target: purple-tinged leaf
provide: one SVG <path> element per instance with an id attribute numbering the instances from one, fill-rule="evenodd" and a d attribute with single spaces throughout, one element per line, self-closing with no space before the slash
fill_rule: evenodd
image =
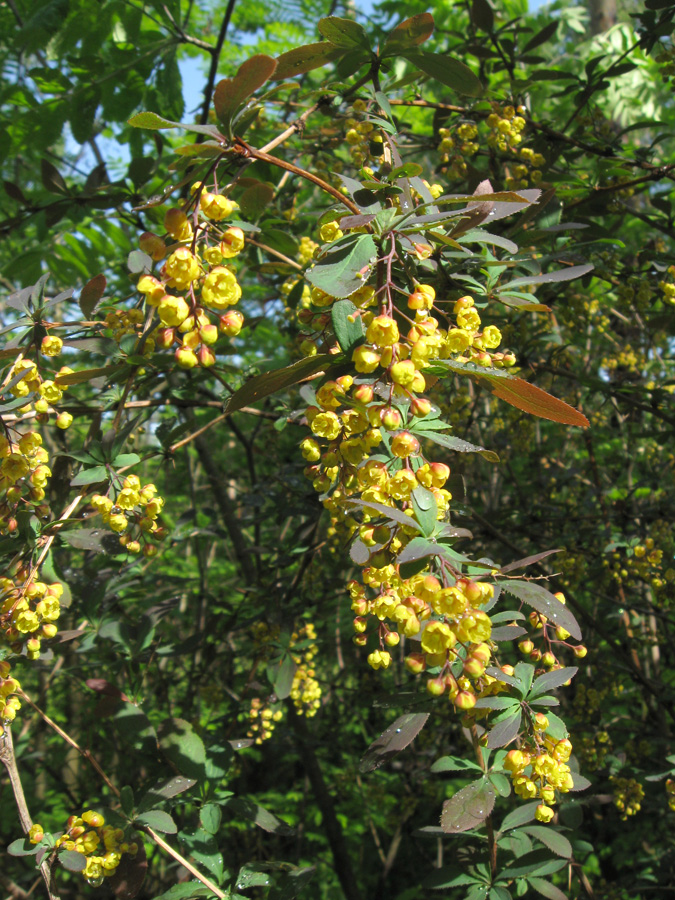
<path id="1" fill-rule="evenodd" d="M 585 265 L 574 266 L 564 269 L 538 275 L 517 278 L 502 287 L 512 289 L 519 286 L 547 283 L 561 282 L 575 279 L 584 276 L 594 269 L 593 264 L 583 264 Z"/>
<path id="2" fill-rule="evenodd" d="M 522 713 L 519 709 L 517 714 L 505 719 L 492 727 L 488 732 L 487 743 L 488 748 L 493 749 L 506 746 L 517 737 L 520 729 L 522 718 Z"/>
<path id="3" fill-rule="evenodd" d="M 518 625 L 508 625 L 500 626 L 492 629 L 491 636 L 491 640 L 498 642 L 510 641 L 518 638 L 527 633 L 527 630 Z"/>
<path id="4" fill-rule="evenodd" d="M 494 807 L 496 797 L 496 793 L 486 776 L 458 791 L 455 795 L 444 803 L 441 818 L 441 827 L 444 832 L 450 834 L 455 834 L 463 832 L 479 827 L 491 813 Z"/>
<path id="5" fill-rule="evenodd" d="M 334 363 L 336 358 L 328 354 L 320 354 L 302 359 L 291 365 L 283 368 L 263 373 L 250 379 L 230 397 L 226 407 L 226 412 L 231 413 L 281 390 L 292 386 Z"/>
<path id="6" fill-rule="evenodd" d="M 514 580 L 504 580 L 499 582 L 504 590 L 512 594 L 541 614 L 546 616 L 554 626 L 561 626 L 577 640 L 581 640 L 582 636 L 580 628 L 575 618 L 568 608 L 551 593 L 536 583 Z"/>
<path id="7" fill-rule="evenodd" d="M 535 564 L 552 555 L 563 551 L 563 548 L 549 550 L 530 556 L 520 559 L 500 568 L 500 574 L 505 574 L 509 572 Z"/>
<path id="8" fill-rule="evenodd" d="M 574 677 L 578 671 L 578 667 L 566 667 L 548 672 L 538 677 L 535 681 L 530 691 L 528 699 L 536 697 L 548 691 L 561 686 Z"/>
<path id="9" fill-rule="evenodd" d="M 374 770 L 406 748 L 423 728 L 429 717 L 429 713 L 408 713 L 400 717 L 387 728 L 377 740 L 372 743 L 360 762 L 359 769 L 363 774 Z"/>

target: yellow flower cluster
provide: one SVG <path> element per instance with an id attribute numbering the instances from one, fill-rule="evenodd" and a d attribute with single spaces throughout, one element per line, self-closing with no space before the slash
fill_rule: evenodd
<path id="1" fill-rule="evenodd" d="M 291 640 L 291 646 L 301 643 L 305 646 L 297 654 L 293 654 L 293 659 L 297 666 L 294 677 L 290 695 L 299 715 L 304 715 L 309 718 L 316 714 L 321 704 L 321 688 L 315 677 L 315 670 L 312 663 L 318 652 L 316 641 L 316 632 L 313 624 L 307 623 L 306 625 L 293 633 Z"/>
<path id="2" fill-rule="evenodd" d="M 621 819 L 625 821 L 629 817 L 634 815 L 641 810 L 641 802 L 644 798 L 644 790 L 640 784 L 634 778 L 624 778 L 616 776 L 610 776 L 610 780 L 613 784 L 613 794 L 614 804 L 620 813 Z"/>
<path id="3" fill-rule="evenodd" d="M 15 398 L 27 398 L 26 404 L 17 411 L 23 415 L 33 410 L 44 418 L 39 421 L 46 421 L 46 415 L 50 409 L 61 401 L 68 385 L 62 383 L 59 378 L 73 373 L 72 369 L 66 366 L 61 367 L 52 378 L 44 378 L 34 361 L 22 358 L 12 365 L 8 375 L 8 383 L 12 384 L 10 391 Z M 41 347 L 41 353 L 48 357 L 57 356 L 63 344 L 60 338 L 53 336 L 44 337 Z M 67 428 L 72 421 L 70 414 L 63 412 L 57 420 L 58 427 Z"/>
<path id="4" fill-rule="evenodd" d="M 384 143 L 374 124 L 366 119 L 366 115 L 368 107 L 364 100 L 356 99 L 352 106 L 352 115 L 346 118 L 344 125 L 345 129 L 344 139 L 348 146 L 352 162 L 357 167 L 362 166 L 370 160 L 380 160 L 384 151 Z"/>
<path id="5" fill-rule="evenodd" d="M 668 801 L 669 808 L 673 811 L 675 811 L 675 782 L 672 778 L 668 778 L 665 783 L 666 790 L 666 794 Z"/>
<path id="6" fill-rule="evenodd" d="M 556 801 L 556 791 L 567 794 L 574 786 L 573 778 L 570 768 L 567 764 L 572 752 L 572 744 L 567 738 L 557 741 L 546 734 L 539 735 L 535 732 L 534 742 L 531 747 L 508 751 L 503 764 L 504 768 L 509 772 L 516 795 L 525 800 L 541 800 L 535 814 L 537 820 L 546 823 L 550 822 L 554 815 L 554 810 L 550 807 Z M 535 722 L 535 730 L 539 726 L 545 728 L 549 725 L 542 714 L 540 723 Z"/>
<path id="7" fill-rule="evenodd" d="M 42 445 L 42 436 L 37 432 L 30 431 L 22 435 L 16 434 L 16 441 L 12 441 L 0 433 L 0 534 L 12 533 L 18 528 L 16 515 L 22 509 L 26 509 L 28 504 L 38 504 L 44 499 L 47 482 L 51 475 L 51 469 L 47 464 L 49 460 L 48 453 Z"/>
<path id="8" fill-rule="evenodd" d="M 14 696 L 15 692 L 20 688 L 20 684 L 18 680 L 11 676 L 11 668 L 10 664 L 6 659 L 0 662 L 0 724 L 4 725 L 9 723 L 14 720 L 16 714 L 21 707 L 18 697 Z"/>
<path id="9" fill-rule="evenodd" d="M 56 622 L 61 614 L 60 600 L 63 594 L 63 585 L 57 582 L 48 585 L 39 581 L 16 578 L 0 577 L 0 646 L 7 646 L 13 653 L 20 654 L 25 646 L 26 654 L 29 659 L 37 659 L 40 655 L 41 640 L 53 638 L 57 632 Z M 21 573 L 25 579 L 28 573 Z"/>
<path id="10" fill-rule="evenodd" d="M 432 412 L 431 402 L 422 395 L 427 385 L 423 370 L 435 360 L 448 359 L 488 366 L 510 366 L 516 362 L 512 354 L 494 352 L 502 340 L 496 326 L 483 326 L 473 298 L 466 296 L 454 302 L 449 327 L 443 328 L 435 315 L 437 299 L 433 286 L 420 284 L 407 297 L 407 307 L 415 321 L 391 308 L 371 309 L 377 298 L 369 284 L 350 295 L 365 328 L 365 340 L 351 354 L 355 373 L 324 382 L 315 390 L 315 403 L 305 411 L 312 435 L 302 442 L 301 451 L 308 464 L 304 471 L 332 515 L 332 533 L 344 539 L 357 538 L 361 549 L 362 582 L 350 582 L 356 644 L 367 645 L 370 621 L 374 620 L 378 646 L 367 656 L 373 669 L 387 668 L 392 660 L 389 650 L 405 638 L 420 641 L 420 651 L 408 654 L 407 665 L 415 673 L 434 668 L 427 689 L 437 695 L 446 692 L 457 709 L 468 710 L 476 704 L 476 695 L 495 680 L 484 674 L 490 658 L 491 619 L 480 607 L 490 600 L 494 590 L 488 583 L 466 580 L 450 564 L 440 567 L 436 578 L 431 561 L 420 574 L 403 579 L 395 559 L 417 533 L 415 496 L 424 490 L 425 502 L 434 504 L 436 520 L 444 521 L 452 498 L 444 486 L 451 472 L 447 464 L 427 459 L 411 427 Z M 315 287 L 310 290 L 310 311 L 317 309 L 320 325 L 323 310 L 335 300 Z M 411 323 L 402 335 L 399 321 Z M 401 513 L 410 519 L 409 526 L 400 521 Z"/>
<path id="11" fill-rule="evenodd" d="M 86 856 L 86 866 L 82 872 L 83 876 L 92 887 L 102 885 L 104 878 L 114 875 L 124 853 L 134 857 L 138 851 L 138 843 L 127 841 L 123 830 L 105 824 L 105 819 L 101 814 L 88 809 L 79 816 L 72 816 L 67 820 L 66 831 L 55 841 L 55 847 L 77 852 Z M 29 835 L 30 841 L 35 844 L 39 843 L 45 835 L 42 826 L 37 823 L 32 826 Z"/>
<path id="12" fill-rule="evenodd" d="M 164 506 L 164 499 L 157 495 L 157 487 L 153 484 L 142 485 L 137 475 L 128 475 L 119 488 L 113 491 L 113 496 L 97 494 L 92 497 L 90 502 L 105 524 L 115 533 L 120 535 L 119 542 L 129 553 L 136 554 L 143 552 L 146 557 L 156 556 L 157 546 L 149 542 L 151 539 L 160 540 L 164 537 L 164 531 L 159 525 L 157 520 Z"/>
<path id="13" fill-rule="evenodd" d="M 283 717 L 283 711 L 280 709 L 274 709 L 269 701 L 264 701 L 259 698 L 255 697 L 251 701 L 251 703 L 248 715 L 249 719 L 249 728 L 247 732 L 247 737 L 254 739 L 254 744 L 259 745 L 271 738 L 276 725 Z"/>
<path id="14" fill-rule="evenodd" d="M 175 360 L 180 368 L 209 367 L 215 365 L 216 357 L 212 348 L 222 333 L 230 338 L 240 333 L 245 317 L 237 310 L 229 309 L 237 304 L 242 295 L 235 270 L 227 261 L 237 256 L 245 247 L 244 232 L 238 227 L 221 228 L 218 224 L 237 208 L 237 204 L 222 194 L 208 192 L 200 182 L 192 186 L 193 202 L 199 202 L 192 223 L 183 210 L 174 208 L 167 211 L 164 222 L 168 235 L 178 243 L 167 257 L 157 277 L 147 274 L 138 279 L 137 289 L 144 297 L 146 306 L 156 308 L 160 324 L 150 336 L 151 346 L 166 350 L 175 346 Z M 145 234 L 145 252 L 157 247 L 152 259 L 162 260 L 164 243 L 160 236 Z"/>
<path id="15" fill-rule="evenodd" d="M 438 148 L 443 166 L 442 170 L 455 179 L 465 178 L 467 171 L 467 164 L 466 159 L 472 157 L 478 152 L 479 146 L 476 140 L 478 133 L 478 127 L 472 122 L 463 122 L 453 129 L 445 127 L 440 128 L 438 133 L 440 140 Z"/>

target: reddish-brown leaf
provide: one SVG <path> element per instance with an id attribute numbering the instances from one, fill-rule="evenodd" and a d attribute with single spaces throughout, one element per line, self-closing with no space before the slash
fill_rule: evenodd
<path id="1" fill-rule="evenodd" d="M 536 416 L 565 424 L 587 428 L 590 424 L 588 420 L 583 414 L 566 403 L 554 397 L 545 391 L 517 377 L 507 379 L 487 373 L 483 376 L 490 384 L 494 395 L 515 407 Z"/>
<path id="2" fill-rule="evenodd" d="M 271 57 L 263 54 L 258 54 L 245 61 L 240 67 L 234 77 L 221 80 L 216 86 L 214 94 L 214 105 L 219 121 L 228 123 L 234 114 L 245 101 L 274 74 L 277 67 L 277 61 Z"/>
<path id="3" fill-rule="evenodd" d="M 390 55 L 401 52 L 406 49 L 410 49 L 423 43 L 430 37 L 434 29 L 434 19 L 429 12 L 415 15 L 401 22 L 387 37 L 384 44 L 382 55 Z"/>
<path id="4" fill-rule="evenodd" d="M 85 284 L 80 293 L 79 304 L 85 319 L 89 319 L 103 296 L 107 283 L 106 277 L 102 274 L 98 274 L 91 279 Z"/>

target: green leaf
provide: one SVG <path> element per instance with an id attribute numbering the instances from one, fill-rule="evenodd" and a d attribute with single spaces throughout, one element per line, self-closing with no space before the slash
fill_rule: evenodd
<path id="1" fill-rule="evenodd" d="M 277 58 L 277 68 L 274 74 L 274 80 L 284 79 L 305 73 L 340 58 L 345 52 L 344 48 L 336 46 L 327 40 L 307 45 L 288 51 Z"/>
<path id="2" fill-rule="evenodd" d="M 204 134 L 210 137 L 223 140 L 223 136 L 215 126 L 209 125 L 202 125 L 195 123 L 185 123 L 175 122 L 164 118 L 152 112 L 144 111 L 136 114 L 128 120 L 128 124 L 134 127 L 150 130 L 160 130 L 170 128 L 181 128 L 188 131 L 196 133 Z"/>
<path id="3" fill-rule="evenodd" d="M 546 733 L 558 741 L 568 737 L 569 733 L 567 728 L 563 720 L 549 710 L 547 710 L 546 715 L 549 721 L 549 725 L 546 730 Z M 576 788 L 580 790 L 584 788 Z"/>
<path id="4" fill-rule="evenodd" d="M 99 302 L 104 294 L 107 283 L 106 278 L 102 273 L 91 278 L 83 287 L 80 293 L 79 301 L 79 305 L 85 319 L 90 319 Z"/>
<path id="5" fill-rule="evenodd" d="M 525 54 L 550 40 L 556 34 L 560 20 L 556 19 L 551 21 L 532 37 L 523 48 L 521 52 Z"/>
<path id="6" fill-rule="evenodd" d="M 445 833 L 454 834 L 470 830 L 479 827 L 491 813 L 495 803 L 496 793 L 488 778 L 484 777 L 459 790 L 455 795 L 444 803 L 441 818 L 441 828 Z"/>
<path id="7" fill-rule="evenodd" d="M 395 27 L 386 38 L 380 55 L 384 57 L 399 54 L 408 49 L 419 45 L 427 40 L 434 31 L 434 19 L 430 13 L 421 13 L 408 18 Z"/>
<path id="8" fill-rule="evenodd" d="M 548 618 L 554 626 L 560 625 L 566 630 L 577 640 L 582 640 L 581 630 L 575 618 L 566 606 L 551 593 L 536 583 L 514 580 L 501 580 L 497 582 L 507 591 Z"/>
<path id="9" fill-rule="evenodd" d="M 120 468 L 134 465 L 141 461 L 141 457 L 136 453 L 124 453 L 116 456 L 112 462 L 112 465 Z"/>
<path id="10" fill-rule="evenodd" d="M 490 781 L 501 797 L 506 797 L 510 796 L 511 790 L 511 782 L 508 777 L 499 773 L 490 773 L 489 777 Z"/>
<path id="11" fill-rule="evenodd" d="M 348 298 L 334 303 L 331 309 L 331 316 L 334 333 L 343 352 L 348 354 L 364 339 L 365 331 L 362 318 L 356 306 Z"/>
<path id="12" fill-rule="evenodd" d="M 182 776 L 176 776 L 168 780 L 162 781 L 148 791 L 140 801 L 138 805 L 138 812 L 141 813 L 147 810 L 152 809 L 161 803 L 176 796 L 181 793 L 188 790 L 195 785 L 198 781 Z"/>
<path id="13" fill-rule="evenodd" d="M 158 729 L 159 745 L 162 752 L 176 767 L 183 774 L 200 782 L 205 780 L 205 772 L 206 754 L 202 739 L 195 733 L 190 723 L 180 718 L 172 718 L 163 722 Z"/>
<path id="14" fill-rule="evenodd" d="M 248 220 L 253 220 L 257 219 L 274 198 L 275 190 L 273 186 L 264 182 L 259 181 L 247 188 L 240 197 L 238 202 L 243 216 Z"/>
<path id="15" fill-rule="evenodd" d="M 489 0 L 472 0 L 471 9 L 471 18 L 473 23 L 479 28 L 489 33 L 493 32 L 494 20 L 494 15 L 492 7 Z"/>
<path id="16" fill-rule="evenodd" d="M 536 810 L 539 804 L 538 800 L 518 807 L 506 816 L 502 822 L 499 831 L 502 834 L 512 829 L 525 824 L 534 820 Z"/>
<path id="17" fill-rule="evenodd" d="M 128 120 L 128 124 L 134 127 L 153 130 L 158 130 L 176 127 L 180 127 L 180 124 L 164 118 L 152 112 L 144 111 L 136 114 Z"/>
<path id="18" fill-rule="evenodd" d="M 482 771 L 480 766 L 475 762 L 461 758 L 452 756 L 445 756 L 437 760 L 431 767 L 431 772 L 435 774 L 453 771 Z"/>
<path id="19" fill-rule="evenodd" d="M 483 89 L 481 82 L 468 66 L 452 57 L 423 51 L 408 51 L 401 54 L 417 68 L 429 76 L 461 94 L 476 97 L 482 93 Z"/>
<path id="20" fill-rule="evenodd" d="M 215 803 L 208 803 L 200 809 L 200 822 L 203 829 L 210 834 L 215 835 L 219 829 L 222 817 L 222 812 L 220 806 Z"/>
<path id="21" fill-rule="evenodd" d="M 74 487 L 97 483 L 108 479 L 108 469 L 104 466 L 98 466 L 80 471 L 69 483 Z"/>
<path id="22" fill-rule="evenodd" d="M 60 850 L 58 854 L 58 861 L 66 870 L 73 872 L 82 872 L 86 867 L 87 860 L 85 855 L 76 851 Z"/>
<path id="23" fill-rule="evenodd" d="M 509 866 L 500 873 L 500 880 L 506 880 L 516 877 L 537 875 L 537 876 L 553 874 L 566 866 L 568 862 L 564 859 L 551 859 L 548 850 L 539 849 L 533 851 L 518 859 L 517 863 Z"/>
<path id="24" fill-rule="evenodd" d="M 517 278 L 502 287 L 510 289 L 522 286 L 566 281 L 575 279 L 587 274 L 595 268 L 592 264 L 583 264 L 585 265 L 574 266 L 564 269 L 538 275 Z"/>
<path id="25" fill-rule="evenodd" d="M 371 744 L 359 765 L 359 770 L 364 774 L 377 768 L 407 747 L 421 731 L 429 717 L 429 713 L 407 713 L 396 720 L 386 729 L 378 739 Z"/>
<path id="26" fill-rule="evenodd" d="M 277 67 L 277 61 L 271 57 L 263 54 L 257 54 L 245 61 L 239 68 L 235 76 L 221 80 L 216 86 L 214 94 L 214 107 L 219 121 L 228 127 L 234 115 L 253 93 L 270 79 L 274 74 Z"/>
<path id="27" fill-rule="evenodd" d="M 478 453 L 485 459 L 490 462 L 499 462 L 499 456 L 493 451 L 485 449 L 453 436 L 424 429 L 417 430 L 413 428 L 410 430 L 421 438 L 427 439 L 448 449 L 463 453 L 469 452 L 474 453 Z"/>
<path id="28" fill-rule="evenodd" d="M 142 826 L 144 825 L 162 833 L 173 834 L 177 833 L 177 827 L 171 816 L 167 813 L 161 810 L 154 809 L 137 816 L 135 823 Z"/>
<path id="29" fill-rule="evenodd" d="M 337 244 L 330 248 L 306 275 L 308 281 L 331 296 L 338 298 L 346 298 L 364 285 L 377 256 L 377 248 L 373 239 L 369 234 L 355 234 L 343 239 Z"/>
<path id="30" fill-rule="evenodd" d="M 122 371 L 125 367 L 120 365 L 110 365 L 102 367 L 77 371 L 70 373 L 55 376 L 55 383 L 60 386 L 69 386 L 78 384 L 89 383 L 93 380 L 100 378 L 111 378 L 118 373 Z"/>
<path id="31" fill-rule="evenodd" d="M 226 412 L 231 413 L 279 391 L 292 386 L 323 369 L 327 369 L 336 362 L 335 357 L 328 354 L 318 354 L 300 360 L 287 367 L 260 374 L 250 379 L 230 397 L 226 407 Z"/>
<path id="32" fill-rule="evenodd" d="M 342 18 L 335 16 L 329 16 L 319 20 L 318 29 L 322 36 L 335 46 L 351 50 L 363 48 L 370 49 L 370 42 L 363 26 L 351 19 Z"/>
<path id="33" fill-rule="evenodd" d="M 213 897 L 213 891 L 201 882 L 196 881 L 176 884 L 160 895 L 153 898 L 153 900 L 191 900 L 191 898 L 204 897 Z"/>
<path id="34" fill-rule="evenodd" d="M 532 887 L 549 900 L 568 900 L 568 895 L 551 883 L 538 877 L 530 876 L 528 881 Z"/>
<path id="35" fill-rule="evenodd" d="M 573 849 L 569 840 L 562 834 L 551 826 L 539 825 L 533 825 L 523 828 L 523 831 L 532 837 L 538 840 L 559 856 L 568 859 L 572 858 Z"/>
<path id="36" fill-rule="evenodd" d="M 398 555 L 396 561 L 398 565 L 404 564 L 422 559 L 429 556 L 435 556 L 442 555 L 442 549 L 435 541 L 431 541 L 424 537 L 415 537 L 404 547 Z"/>
<path id="37" fill-rule="evenodd" d="M 435 498 L 432 492 L 423 487 L 419 486 L 412 491 L 411 497 L 415 513 L 415 517 L 421 528 L 424 535 L 428 537 L 433 533 L 436 527 L 438 519 L 438 510 Z"/>
<path id="38" fill-rule="evenodd" d="M 233 797 L 225 802 L 225 806 L 229 809 L 251 821 L 265 831 L 283 836 L 295 834 L 295 829 L 268 810 L 251 800 L 243 797 Z"/>
<path id="39" fill-rule="evenodd" d="M 270 671 L 270 679 L 276 695 L 279 700 L 283 700 L 290 696 L 290 695 L 297 666 L 291 654 L 286 654 L 276 667 Z"/>
<path id="40" fill-rule="evenodd" d="M 69 192 L 67 185 L 65 181 L 55 166 L 46 159 L 41 159 L 41 174 L 42 184 L 48 192 L 67 196 Z"/>
<path id="41" fill-rule="evenodd" d="M 30 844 L 27 837 L 22 837 L 10 843 L 6 848 L 8 853 L 13 856 L 31 856 L 37 854 L 39 849 L 39 845 L 34 845 Z"/>

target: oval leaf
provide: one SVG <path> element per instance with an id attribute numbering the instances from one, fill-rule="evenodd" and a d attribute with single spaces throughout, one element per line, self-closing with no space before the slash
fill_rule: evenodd
<path id="1" fill-rule="evenodd" d="M 481 82 L 468 66 L 452 57 L 423 51 L 408 51 L 403 54 L 415 67 L 431 77 L 461 94 L 475 97 L 481 95 L 483 88 Z"/>
<path id="2" fill-rule="evenodd" d="M 559 282 L 571 280 L 587 274 L 595 268 L 592 264 L 585 264 L 534 276 L 529 276 L 516 279 L 504 285 L 502 289 L 512 289 L 519 286 L 547 283 Z"/>
<path id="3" fill-rule="evenodd" d="M 568 895 L 551 883 L 539 877 L 534 876 L 527 879 L 533 888 L 534 887 L 537 892 L 550 900 L 568 900 Z"/>
<path id="4" fill-rule="evenodd" d="M 487 778 L 484 777 L 462 789 L 444 803 L 441 819 L 441 828 L 445 833 L 454 834 L 470 830 L 480 826 L 490 814 L 495 806 L 496 792 Z"/>
<path id="5" fill-rule="evenodd" d="M 76 851 L 63 850 L 58 853 L 58 861 L 66 870 L 74 872 L 80 872 L 85 869 L 87 861 L 85 855 Z"/>
<path id="6" fill-rule="evenodd" d="M 417 46 L 426 41 L 434 31 L 434 19 L 429 12 L 415 15 L 401 22 L 385 39 L 382 56 L 394 55 L 406 49 Z"/>
<path id="7" fill-rule="evenodd" d="M 536 679 L 530 691 L 528 699 L 532 699 L 541 695 L 548 691 L 561 686 L 574 677 L 578 671 L 578 667 L 566 667 L 545 673 Z"/>
<path id="8" fill-rule="evenodd" d="M 500 581 L 502 588 L 550 619 L 555 626 L 560 625 L 566 630 L 577 640 L 582 640 L 581 630 L 575 618 L 568 608 L 563 604 L 551 593 L 536 583 L 521 581 Z"/>
<path id="9" fill-rule="evenodd" d="M 250 379 L 230 397 L 225 410 L 228 414 L 236 411 L 247 405 L 258 401 L 281 390 L 292 386 L 322 369 L 335 362 L 335 357 L 328 354 L 320 354 L 297 361 L 289 366 L 261 374 Z"/>
<path id="10" fill-rule="evenodd" d="M 485 459 L 490 462 L 499 462 L 499 456 L 494 451 L 488 450 L 453 436 L 429 430 L 421 429 L 412 429 L 415 434 L 456 452 L 473 452 L 478 453 Z"/>
<path id="11" fill-rule="evenodd" d="M 214 107 L 219 121 L 224 124 L 229 124 L 237 111 L 248 99 L 253 93 L 272 77 L 277 67 L 277 61 L 271 57 L 263 54 L 257 54 L 244 62 L 239 68 L 235 76 L 221 80 L 216 86 L 214 93 Z"/>
<path id="12" fill-rule="evenodd" d="M 360 234 L 351 237 L 326 253 L 306 275 L 308 281 L 328 294 L 337 298 L 346 298 L 363 286 L 377 256 L 377 249 L 372 237 L 367 234 Z"/>
<path id="13" fill-rule="evenodd" d="M 490 729 L 487 739 L 487 747 L 491 749 L 507 746 L 512 741 L 516 738 L 519 732 L 522 718 L 522 713 L 519 709 L 516 715 L 507 718 L 500 722 Z"/>
<path id="14" fill-rule="evenodd" d="M 355 306 L 351 301 L 345 299 L 334 303 L 331 309 L 331 316 L 334 333 L 343 352 L 350 353 L 354 347 L 363 340 L 365 333 L 362 319 Z"/>
<path id="15" fill-rule="evenodd" d="M 86 320 L 90 319 L 92 314 L 102 297 L 107 284 L 106 278 L 102 273 L 95 276 L 86 283 L 81 291 L 79 299 L 79 305 Z"/>
<path id="16" fill-rule="evenodd" d="M 429 717 L 429 713 L 409 713 L 402 716 L 389 726 L 377 740 L 371 744 L 361 761 L 359 767 L 360 771 L 364 773 L 372 771 L 397 754 L 410 744 L 424 726 Z"/>
<path id="17" fill-rule="evenodd" d="M 142 826 L 145 825 L 157 831 L 169 834 L 173 834 L 177 833 L 177 827 L 174 821 L 170 815 L 164 811 L 155 809 L 141 814 L 135 819 L 135 823 Z"/>
<path id="18" fill-rule="evenodd" d="M 572 858 L 573 850 L 571 843 L 564 835 L 550 827 L 539 825 L 532 825 L 523 829 L 527 834 L 541 842 L 553 852 L 562 857 L 568 859 Z"/>
<path id="19" fill-rule="evenodd" d="M 513 406 L 538 417 L 566 424 L 587 428 L 590 424 L 587 418 L 583 414 L 566 403 L 554 397 L 545 391 L 517 377 L 506 379 L 489 373 L 483 377 L 490 383 L 493 395 Z"/>
<path id="20" fill-rule="evenodd" d="M 362 48 L 369 49 L 370 45 L 365 29 L 358 23 L 352 20 L 335 16 L 329 16 L 319 20 L 318 29 L 322 36 L 335 46 L 351 50 Z"/>
<path id="21" fill-rule="evenodd" d="M 341 57 L 345 52 L 344 48 L 337 47 L 328 41 L 322 41 L 290 50 L 277 58 L 277 66 L 274 76 L 275 81 L 302 74 L 326 64 Z"/>

